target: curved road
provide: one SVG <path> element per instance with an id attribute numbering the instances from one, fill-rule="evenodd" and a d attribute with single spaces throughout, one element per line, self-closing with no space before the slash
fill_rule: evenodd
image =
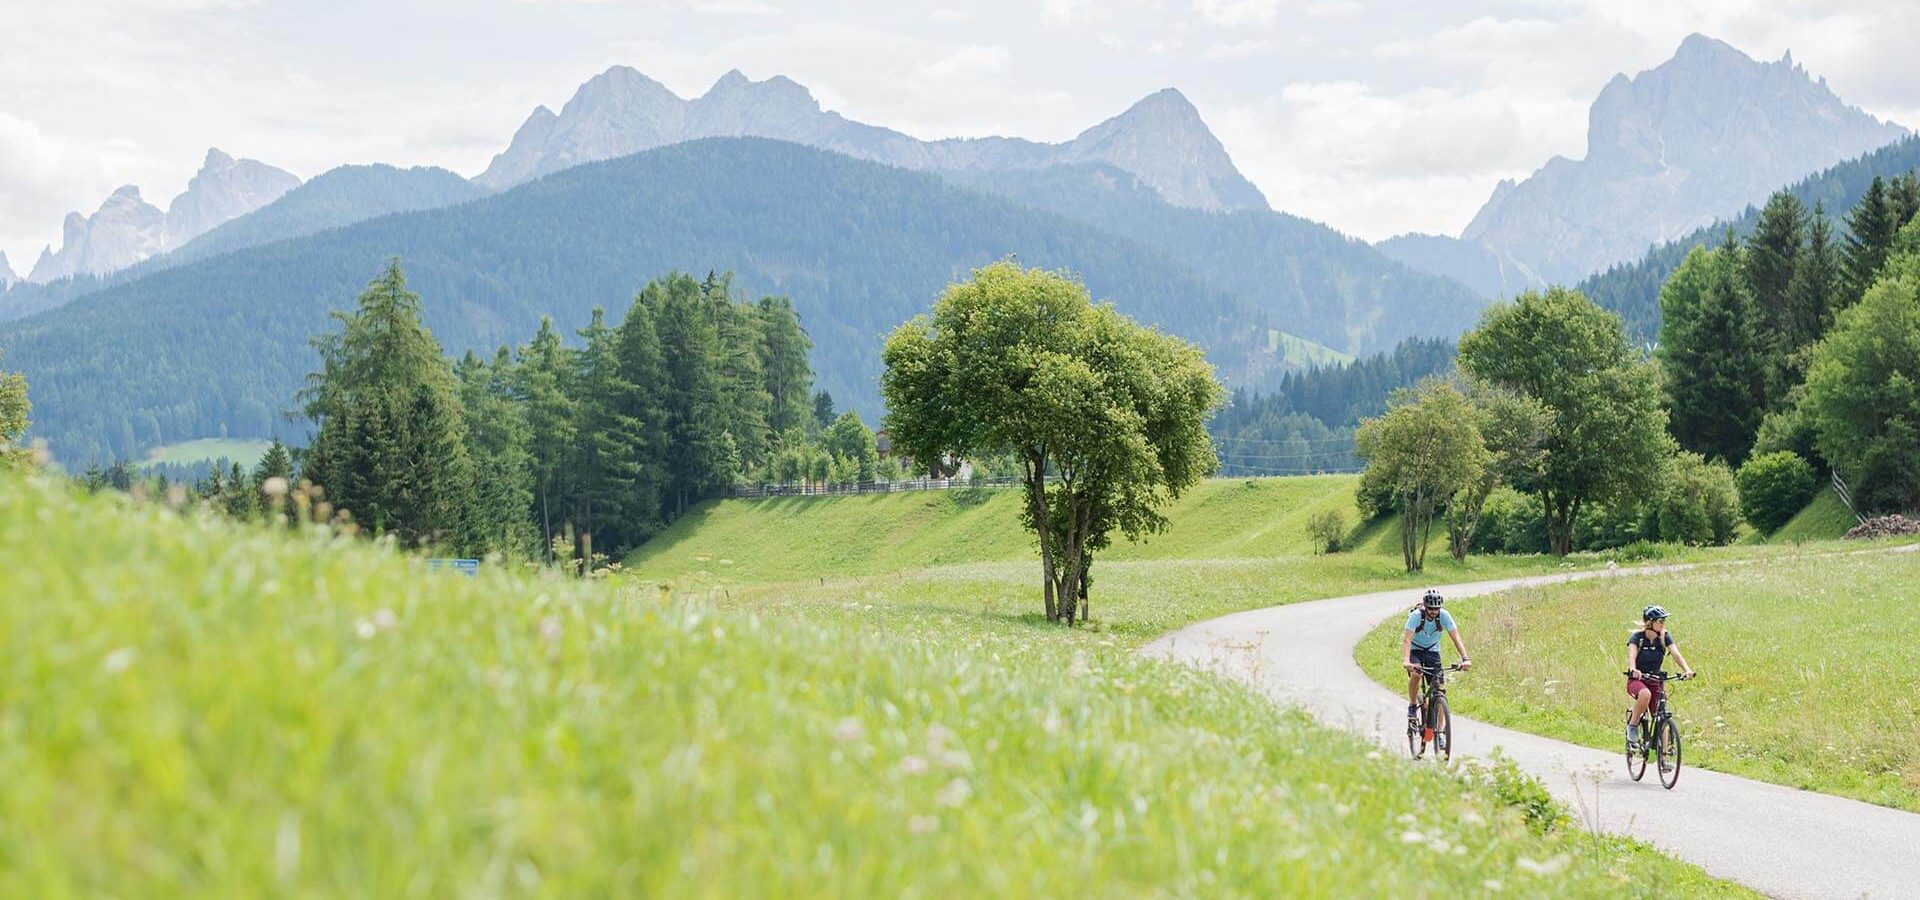
<path id="1" fill-rule="evenodd" d="M 1673 792 L 1662 789 L 1651 767 L 1643 783 L 1629 781 L 1620 752 L 1596 750 L 1454 716 L 1455 756 L 1485 755 L 1497 746 L 1572 807 L 1576 819 L 1589 827 L 1641 839 L 1719 876 L 1781 898 L 1920 898 L 1920 815 L 1688 767 Z M 1321 722 L 1363 733 L 1405 757 L 1405 699 L 1372 681 L 1353 660 L 1353 648 L 1376 624 L 1417 604 L 1421 588 L 1292 604 L 1224 616 L 1165 635 L 1143 648 L 1146 655 L 1178 660 L 1250 683 L 1275 700 L 1304 708 Z M 1681 566 L 1556 575 L 1455 585 L 1440 588 L 1449 598 L 1592 577 L 1620 577 L 1688 568 Z M 1605 690 L 1622 691 L 1610 681 Z"/>

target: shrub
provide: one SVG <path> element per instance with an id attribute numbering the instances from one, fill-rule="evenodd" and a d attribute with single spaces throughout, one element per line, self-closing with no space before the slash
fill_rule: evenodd
<path id="1" fill-rule="evenodd" d="M 1342 550 L 1346 532 L 1346 525 L 1343 514 L 1337 509 L 1314 514 L 1308 518 L 1307 531 L 1313 542 L 1315 555 L 1336 553 Z"/>
<path id="2" fill-rule="evenodd" d="M 1548 549 L 1544 518 L 1539 499 L 1506 486 L 1492 491 L 1483 507 L 1481 521 L 1476 531 L 1475 548 L 1478 552 L 1509 553 L 1541 553 Z"/>
<path id="3" fill-rule="evenodd" d="M 1696 453 L 1680 452 L 1669 461 L 1665 490 L 1659 502 L 1658 513 L 1659 536 L 1661 540 L 1694 545 L 1724 545 L 1731 542 L 1738 522 L 1738 496 L 1733 476 L 1724 463 L 1718 461 L 1708 462 Z"/>
<path id="4" fill-rule="evenodd" d="M 1543 783 L 1520 768 L 1515 761 L 1496 748 L 1488 760 L 1466 770 L 1470 778 L 1491 789 L 1497 800 L 1519 810 L 1529 828 L 1537 834 L 1544 835 L 1565 825 L 1571 820 L 1566 807 L 1551 796 Z"/>
<path id="5" fill-rule="evenodd" d="M 1765 533 L 1772 533 L 1785 524 L 1811 500 L 1819 487 L 1812 465 L 1792 451 L 1782 450 L 1753 457 L 1740 467 L 1736 477 L 1741 512 L 1747 521 Z"/>

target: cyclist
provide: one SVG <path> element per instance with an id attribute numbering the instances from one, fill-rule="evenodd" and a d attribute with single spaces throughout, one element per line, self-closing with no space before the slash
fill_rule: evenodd
<path id="1" fill-rule="evenodd" d="M 1682 670 L 1682 677 L 1691 678 L 1693 671 L 1664 625 L 1669 614 L 1662 606 L 1652 605 L 1643 609 L 1643 628 L 1632 633 L 1628 639 L 1627 664 L 1628 674 L 1627 691 L 1634 703 L 1626 728 L 1626 737 L 1629 747 L 1638 747 L 1639 721 L 1664 690 L 1664 685 L 1658 680 L 1643 680 L 1642 674 L 1660 672 L 1667 651 L 1671 651 Z"/>
<path id="2" fill-rule="evenodd" d="M 1418 701 L 1423 669 L 1438 670 L 1441 666 L 1439 639 L 1442 631 L 1449 635 L 1460 656 L 1459 668 L 1466 671 L 1471 665 L 1467 650 L 1451 614 L 1444 609 L 1445 600 L 1436 590 L 1426 591 L 1419 606 L 1410 611 L 1403 634 L 1403 666 L 1409 673 L 1407 695 L 1409 700 L 1408 715 L 1410 720 L 1418 717 Z"/>

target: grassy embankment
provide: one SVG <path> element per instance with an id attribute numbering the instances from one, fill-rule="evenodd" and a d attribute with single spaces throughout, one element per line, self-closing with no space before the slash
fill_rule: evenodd
<path id="1" fill-rule="evenodd" d="M 1044 895 L 1479 896 L 1746 896 L 1647 849 L 1566 830 L 1539 837 L 1485 789 L 1400 763 L 1233 686 L 1128 652 L 1110 637 L 968 614 L 937 630 L 883 605 L 835 603 L 731 609 L 665 598 L 650 586 L 539 580 L 491 570 L 468 580 L 366 544 L 282 534 L 0 478 L 0 762 L 0 896 Z M 1423 835 L 1441 809 L 1448 826 Z"/>
<path id="2" fill-rule="evenodd" d="M 1772 782 L 1920 811 L 1920 702 L 1914 698 L 1915 631 L 1920 618 L 1912 587 L 1920 580 L 1920 554 L 1834 554 L 1777 559 L 1643 578 L 1596 581 L 1514 591 L 1450 603 L 1469 638 L 1476 666 L 1450 698 L 1463 715 L 1600 748 L 1618 748 L 1624 709 L 1625 642 L 1645 605 L 1657 603 L 1670 610 L 1672 633 L 1703 679 L 1675 686 L 1672 695 L 1690 764 Z M 1357 658 L 1383 684 L 1405 684 L 1398 668 L 1399 625 L 1385 622 L 1360 647 Z"/>

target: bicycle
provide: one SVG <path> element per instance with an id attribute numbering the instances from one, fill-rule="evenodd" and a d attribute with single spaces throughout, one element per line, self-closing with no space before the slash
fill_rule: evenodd
<path id="1" fill-rule="evenodd" d="M 1421 670 L 1425 677 L 1415 716 L 1409 720 L 1407 731 L 1408 745 L 1411 757 L 1417 761 L 1423 757 L 1429 743 L 1434 747 L 1434 759 L 1441 764 L 1450 760 L 1451 746 L 1451 716 L 1445 693 L 1446 673 L 1461 671 L 1461 667 L 1457 664 L 1440 668 L 1422 666 Z M 1438 728 L 1432 727 L 1435 722 L 1440 723 Z"/>
<path id="2" fill-rule="evenodd" d="M 1660 686 L 1653 704 L 1642 718 L 1640 724 L 1641 739 L 1637 747 L 1629 741 L 1626 748 L 1627 767 L 1630 777 L 1637 782 L 1644 776 L 1649 755 L 1656 757 L 1659 779 L 1665 789 L 1671 790 L 1677 782 L 1681 766 L 1682 750 L 1680 731 L 1668 704 L 1665 686 L 1667 682 L 1688 680 L 1692 675 L 1669 675 L 1663 672 L 1649 672 L 1640 674 L 1640 680 Z M 1622 672 L 1630 677 L 1633 672 Z"/>

